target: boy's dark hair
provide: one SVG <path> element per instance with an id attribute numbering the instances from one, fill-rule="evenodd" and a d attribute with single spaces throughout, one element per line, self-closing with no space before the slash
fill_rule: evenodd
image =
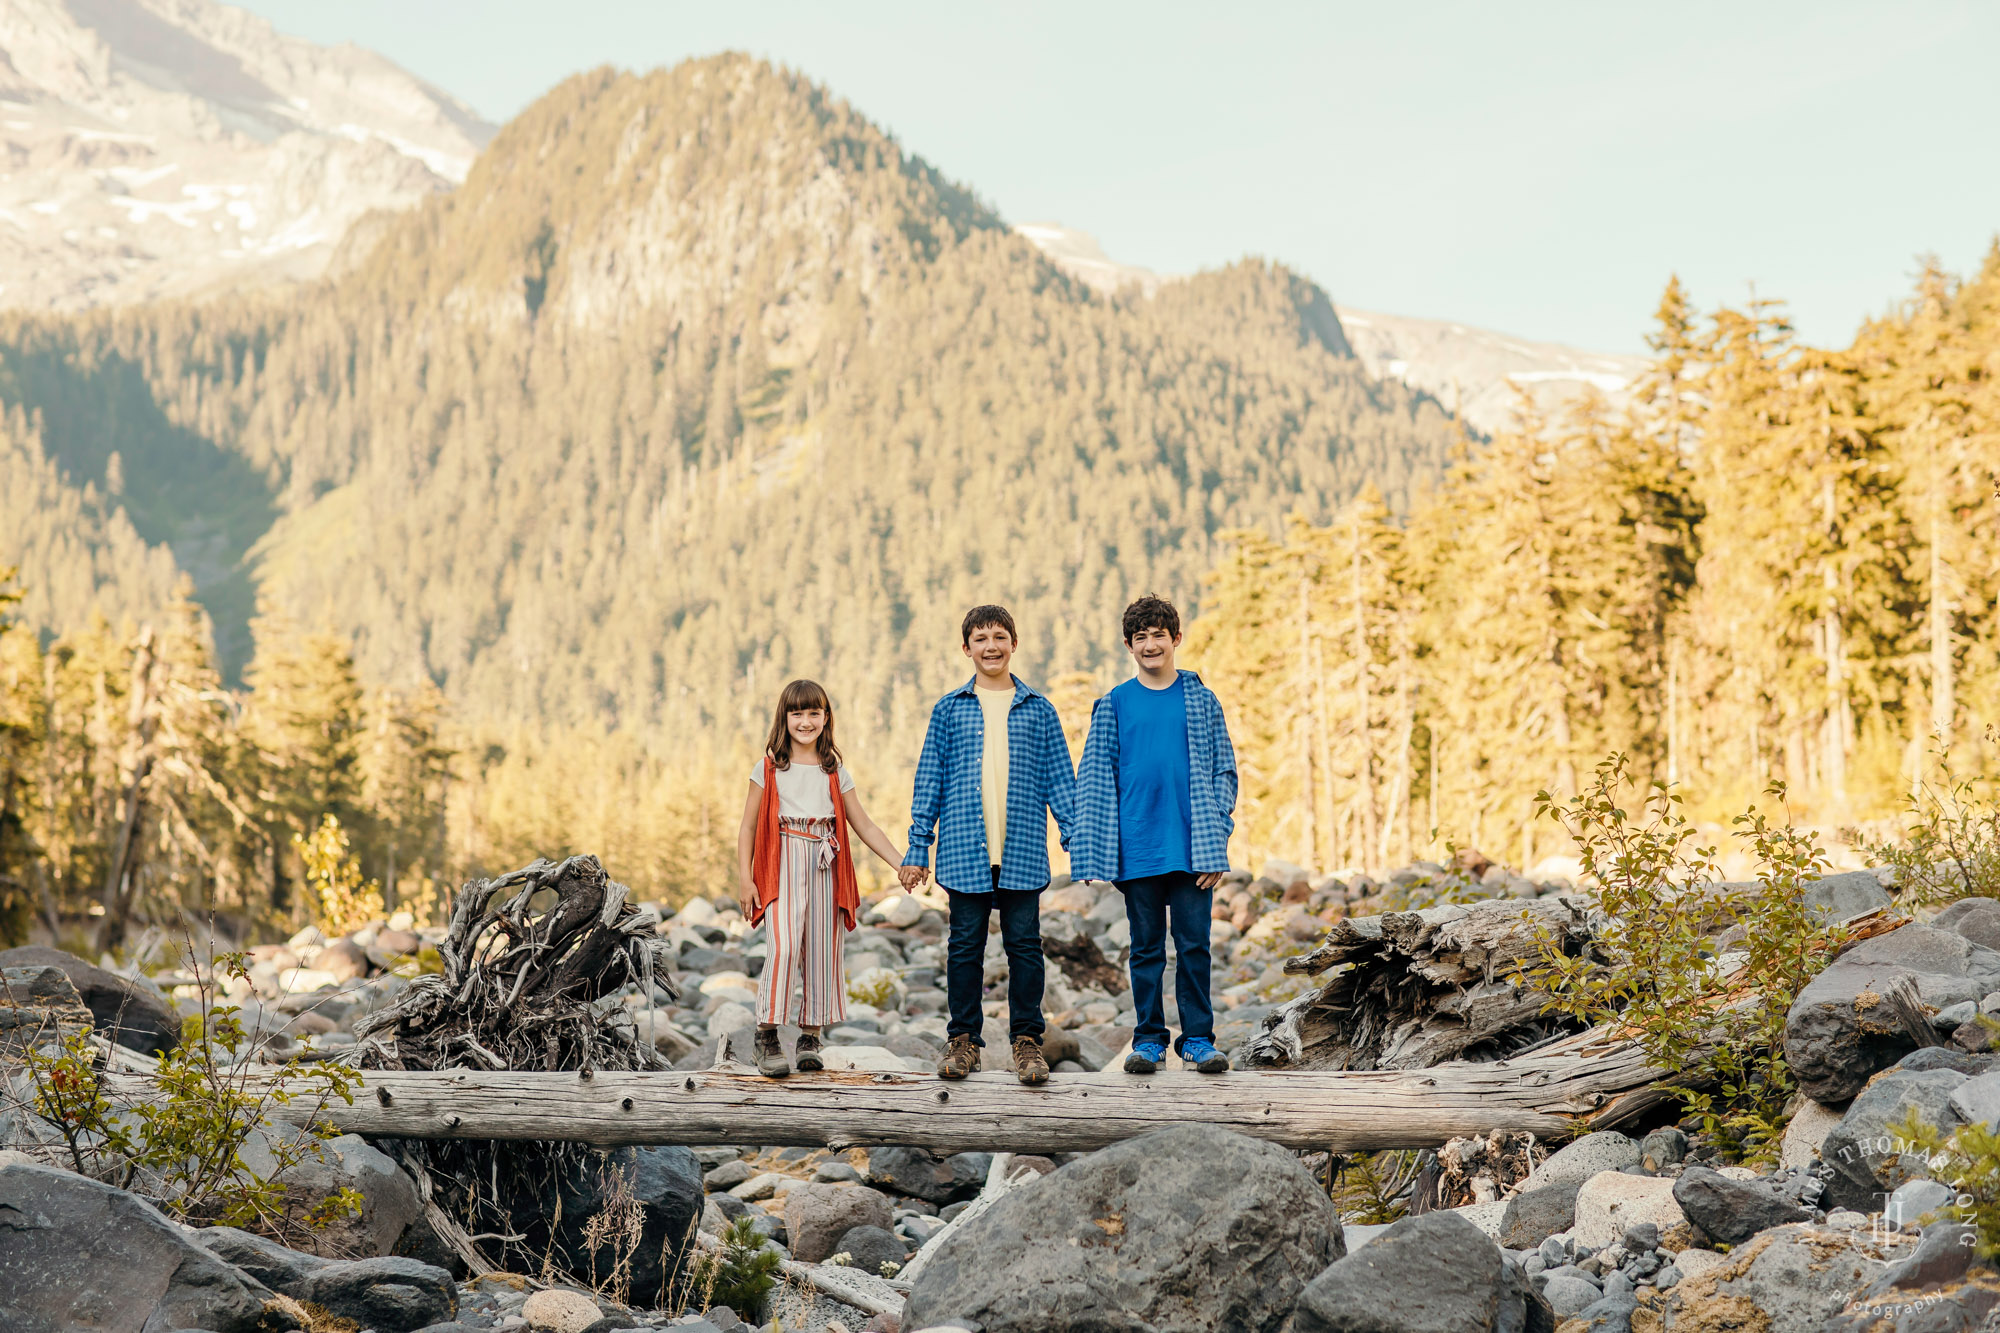
<path id="1" fill-rule="evenodd" d="M 1013 641 L 1018 644 L 1019 638 L 1014 619 L 1005 607 L 992 604 L 974 606 L 967 612 L 963 620 L 961 630 L 963 643 L 969 646 L 970 635 L 976 629 L 989 626 L 996 626 L 1005 630 Z"/>
<path id="2" fill-rule="evenodd" d="M 1181 637 L 1181 624 L 1179 614 L 1172 604 L 1152 594 L 1147 594 L 1134 601 L 1125 609 L 1122 619 L 1122 637 L 1128 645 L 1138 632 L 1147 629 L 1163 629 L 1173 638 Z"/>

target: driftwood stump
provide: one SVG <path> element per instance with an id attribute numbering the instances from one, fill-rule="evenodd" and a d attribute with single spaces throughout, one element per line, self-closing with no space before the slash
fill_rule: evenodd
<path id="1" fill-rule="evenodd" d="M 492 1070 L 655 1070 L 667 1067 L 616 994 L 630 981 L 674 995 L 664 964 L 666 945 L 656 937 L 657 914 L 627 903 L 628 886 L 610 880 L 595 855 L 578 855 L 555 864 L 545 859 L 495 879 L 469 881 L 455 897 L 447 938 L 438 946 L 444 971 L 418 977 L 394 1004 L 356 1023 L 357 1063 L 362 1068 L 406 1070 L 473 1068 Z"/>

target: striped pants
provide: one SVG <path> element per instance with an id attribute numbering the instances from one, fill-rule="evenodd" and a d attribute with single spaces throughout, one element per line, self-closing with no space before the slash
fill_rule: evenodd
<path id="1" fill-rule="evenodd" d="M 756 1020 L 763 1025 L 820 1026 L 846 1018 L 843 952 L 845 929 L 836 910 L 834 865 L 836 828 L 834 819 L 801 820 L 788 818 L 781 821 L 781 861 L 778 895 L 766 912 L 767 956 L 758 984 Z"/>

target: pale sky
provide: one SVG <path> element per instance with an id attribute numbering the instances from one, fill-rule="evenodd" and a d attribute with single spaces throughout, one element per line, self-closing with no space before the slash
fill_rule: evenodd
<path id="1" fill-rule="evenodd" d="M 238 0 L 289 33 L 375 48 L 498 122 L 569 74 L 605 63 L 642 70 L 730 48 L 768 57 L 821 81 L 1014 222 L 1053 221 L 1094 233 L 1115 260 L 1183 273 L 1255 254 L 1290 263 L 1348 305 L 1463 322 L 1594 349 L 1637 352 L 1662 285 L 1677 271 L 1703 308 L 1758 294 L 1785 300 L 1808 340 L 1844 345 L 1860 321 L 1905 296 L 1924 253 L 1962 274 L 1977 266 L 2000 225 L 2000 5 L 1968 3 L 1382 4 L 1138 4 L 666 3 L 654 0 Z"/>

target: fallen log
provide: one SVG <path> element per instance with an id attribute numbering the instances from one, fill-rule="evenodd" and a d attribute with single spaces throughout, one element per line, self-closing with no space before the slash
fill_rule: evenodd
<path id="1" fill-rule="evenodd" d="M 1185 1123 L 1215 1124 L 1294 1148 L 1348 1152 L 1423 1147 L 1502 1129 L 1547 1140 L 1626 1122 L 1660 1099 L 1653 1085 L 1664 1076 L 1635 1046 L 1595 1031 L 1571 1036 L 1520 1058 L 1485 1062 L 1457 1062 L 1418 1071 L 1241 1071 L 1220 1077 L 1173 1071 L 1142 1078 L 1114 1072 L 1057 1076 L 1041 1089 L 1024 1089 L 1010 1075 L 993 1072 L 950 1083 L 917 1073 L 830 1072 L 772 1082 L 738 1067 L 687 1072 L 366 1071 L 352 1106 L 337 1102 L 315 1113 L 322 1124 L 368 1136 L 434 1140 L 559 1140 L 605 1146 L 655 1144 L 756 1144 L 776 1146 L 918 1146 L 944 1153 L 975 1150 L 1045 1153 L 1094 1150 L 1159 1128 Z M 316 1116 L 313 1108 L 297 1105 L 276 1112 L 299 1123 Z"/>

